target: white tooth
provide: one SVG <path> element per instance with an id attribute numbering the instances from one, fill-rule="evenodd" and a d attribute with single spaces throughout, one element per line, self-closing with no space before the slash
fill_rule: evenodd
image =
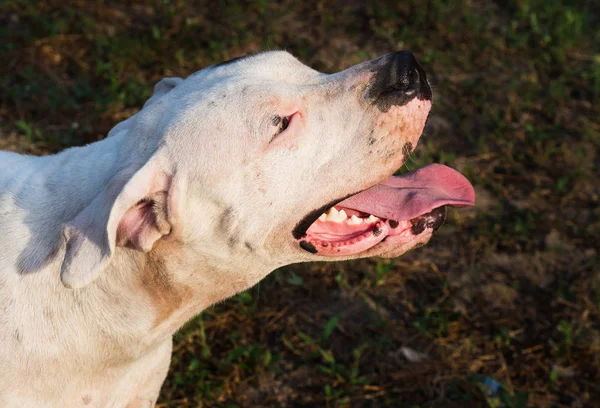
<path id="1" fill-rule="evenodd" d="M 352 215 L 352 217 L 346 222 L 351 225 L 357 225 L 362 223 L 362 219 L 356 216 L 357 215 Z"/>
<path id="2" fill-rule="evenodd" d="M 366 220 L 367 223 L 374 223 L 380 220 L 379 219 L 379 218 L 372 215 L 370 215 Z"/>
<path id="3" fill-rule="evenodd" d="M 338 212 L 336 209 L 332 208 L 327 217 L 327 220 L 333 222 L 340 223 L 343 221 L 347 218 L 344 210 Z"/>
<path id="4" fill-rule="evenodd" d="M 319 220 L 324 222 L 324 220 L 325 222 L 327 218 L 327 214 L 324 213 L 319 216 Z"/>
<path id="5" fill-rule="evenodd" d="M 338 212 L 335 208 L 331 208 L 327 213 L 327 219 L 329 220 L 333 220 L 337 218 L 338 216 Z"/>
<path id="6" fill-rule="evenodd" d="M 330 218 L 330 220 L 335 222 L 340 223 L 346 220 L 346 217 L 344 217 L 340 214 L 338 214 L 334 219 Z"/>
<path id="7" fill-rule="evenodd" d="M 333 216 L 337 216 L 338 212 L 336 208 L 335 210 L 335 207 L 331 207 L 326 213 L 328 216 L 329 217 Z"/>

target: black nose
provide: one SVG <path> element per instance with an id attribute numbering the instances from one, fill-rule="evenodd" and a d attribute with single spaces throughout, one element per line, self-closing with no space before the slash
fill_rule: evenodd
<path id="1" fill-rule="evenodd" d="M 374 100 L 380 110 L 385 112 L 392 106 L 404 105 L 415 98 L 422 100 L 432 100 L 432 91 L 427 81 L 426 74 L 411 52 L 407 51 L 401 51 L 383 57 L 374 70 L 376 73 L 368 90 L 368 95 L 369 99 Z"/>

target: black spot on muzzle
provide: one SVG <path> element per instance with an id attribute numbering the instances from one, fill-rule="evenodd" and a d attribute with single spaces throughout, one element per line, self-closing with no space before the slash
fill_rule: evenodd
<path id="1" fill-rule="evenodd" d="M 431 228 L 434 232 L 438 230 L 445 220 L 446 216 L 446 207 L 442 206 L 409 221 L 412 223 L 411 232 L 414 235 L 418 235 L 422 233 L 426 228 Z"/>
<path id="2" fill-rule="evenodd" d="M 306 241 L 301 241 L 300 243 L 300 247 L 308 252 L 312 253 L 313 254 L 317 253 L 317 250 L 314 245 Z"/>

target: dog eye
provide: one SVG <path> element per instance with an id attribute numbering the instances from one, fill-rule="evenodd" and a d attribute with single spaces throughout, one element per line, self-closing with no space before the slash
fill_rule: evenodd
<path id="1" fill-rule="evenodd" d="M 289 117 L 284 117 L 283 119 L 282 117 L 281 123 L 279 129 L 279 133 L 284 132 L 282 131 L 286 130 L 289 125 L 290 119 Z"/>
<path id="2" fill-rule="evenodd" d="M 290 117 L 283 117 L 283 118 L 277 115 L 272 118 L 272 124 L 278 128 L 276 135 L 277 135 L 281 133 L 286 130 L 289 125 L 290 121 Z"/>
<path id="3" fill-rule="evenodd" d="M 276 115 L 272 117 L 271 121 L 272 125 L 276 127 L 277 129 L 276 133 L 274 134 L 269 142 L 270 143 L 279 135 L 285 131 L 288 127 L 290 123 L 292 116 L 282 117 L 278 115 Z"/>

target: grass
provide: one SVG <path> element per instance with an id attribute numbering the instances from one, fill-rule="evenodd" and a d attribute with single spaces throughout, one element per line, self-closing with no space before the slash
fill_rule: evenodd
<path id="1" fill-rule="evenodd" d="M 291 406 L 531 407 L 592 406 L 600 400 L 600 274 L 598 256 L 600 237 L 600 122 L 600 47 L 599 14 L 593 1 L 564 2 L 556 0 L 467 1 L 283 2 L 184 1 L 87 3 L 20 0 L 0 2 L 0 148 L 40 154 L 101 139 L 113 125 L 135 112 L 149 96 L 154 83 L 165 76 L 185 76 L 207 65 L 250 52 L 284 47 L 318 70 L 332 72 L 397 49 L 412 49 L 430 74 L 436 97 L 429 126 L 411 162 L 401 172 L 435 160 L 462 170 L 476 186 L 479 204 L 474 209 L 450 211 L 450 218 L 430 244 L 393 261 L 373 259 L 336 264 L 295 265 L 277 271 L 256 287 L 205 311 L 177 334 L 172 366 L 158 405 L 162 407 L 208 407 Z"/>

